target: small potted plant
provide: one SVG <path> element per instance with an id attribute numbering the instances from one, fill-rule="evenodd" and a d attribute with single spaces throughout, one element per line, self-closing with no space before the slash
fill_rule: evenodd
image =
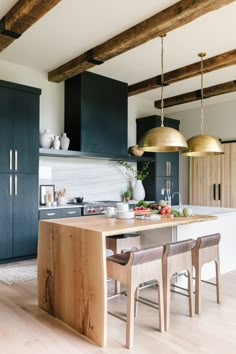
<path id="1" fill-rule="evenodd" d="M 128 202 L 130 201 L 132 195 L 132 191 L 131 188 L 128 188 L 127 191 L 124 192 L 123 196 L 125 201 Z"/>

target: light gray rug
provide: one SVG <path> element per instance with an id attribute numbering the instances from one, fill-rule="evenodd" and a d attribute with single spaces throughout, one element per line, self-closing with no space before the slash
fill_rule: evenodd
<path id="1" fill-rule="evenodd" d="M 32 280 L 37 278 L 37 265 L 36 260 L 28 260 L 30 261 L 25 261 L 0 265 L 0 281 L 2 281 L 8 284 L 12 284 Z"/>

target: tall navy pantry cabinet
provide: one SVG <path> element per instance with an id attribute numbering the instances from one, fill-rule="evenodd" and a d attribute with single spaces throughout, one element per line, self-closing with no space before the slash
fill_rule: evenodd
<path id="1" fill-rule="evenodd" d="M 39 154 L 39 97 L 41 93 L 40 89 L 12 83 L 0 80 L 0 226 L 0 262 L 7 262 L 13 260 L 28 258 L 36 254 L 37 250 L 38 218 L 38 176 Z"/>
<path id="2" fill-rule="evenodd" d="M 144 157 L 145 156 L 149 156 L 154 158 L 154 163 L 150 167 L 150 171 L 149 175 L 143 182 L 146 194 L 145 199 L 158 201 L 167 197 L 166 192 L 167 188 L 170 191 L 171 195 L 175 192 L 179 192 L 179 152 L 173 152 L 171 153 L 145 153 Z M 156 115 L 150 116 L 136 119 L 137 133 L 137 141 L 139 141 L 143 134 L 149 130 L 161 126 L 161 117 Z M 165 126 L 179 130 L 180 121 L 175 119 L 165 117 L 164 122 Z M 176 206 L 179 202 L 179 198 L 176 194 L 172 200 L 172 204 Z M 165 192 L 162 195 L 162 189 Z M 138 165 L 143 163 L 139 162 Z"/>

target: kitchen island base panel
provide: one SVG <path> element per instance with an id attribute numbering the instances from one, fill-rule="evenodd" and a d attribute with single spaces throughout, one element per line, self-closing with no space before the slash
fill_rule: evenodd
<path id="1" fill-rule="evenodd" d="M 38 247 L 38 299 L 39 307 L 45 310 L 102 347 L 106 345 L 106 315 L 107 310 L 106 297 L 107 292 L 105 256 L 105 238 L 100 233 L 51 223 L 41 222 L 39 228 L 40 237 Z"/>

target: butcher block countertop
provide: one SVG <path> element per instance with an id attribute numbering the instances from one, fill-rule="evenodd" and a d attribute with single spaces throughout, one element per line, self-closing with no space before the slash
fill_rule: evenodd
<path id="1" fill-rule="evenodd" d="M 162 228 L 214 220 L 217 216 L 198 215 L 187 217 L 165 218 L 157 220 L 119 219 L 101 216 L 89 216 L 74 218 L 44 220 L 39 222 L 38 261 L 38 302 L 39 306 L 97 344 L 102 347 L 106 346 L 107 338 L 107 281 L 106 258 L 106 237 L 109 236 Z"/>

